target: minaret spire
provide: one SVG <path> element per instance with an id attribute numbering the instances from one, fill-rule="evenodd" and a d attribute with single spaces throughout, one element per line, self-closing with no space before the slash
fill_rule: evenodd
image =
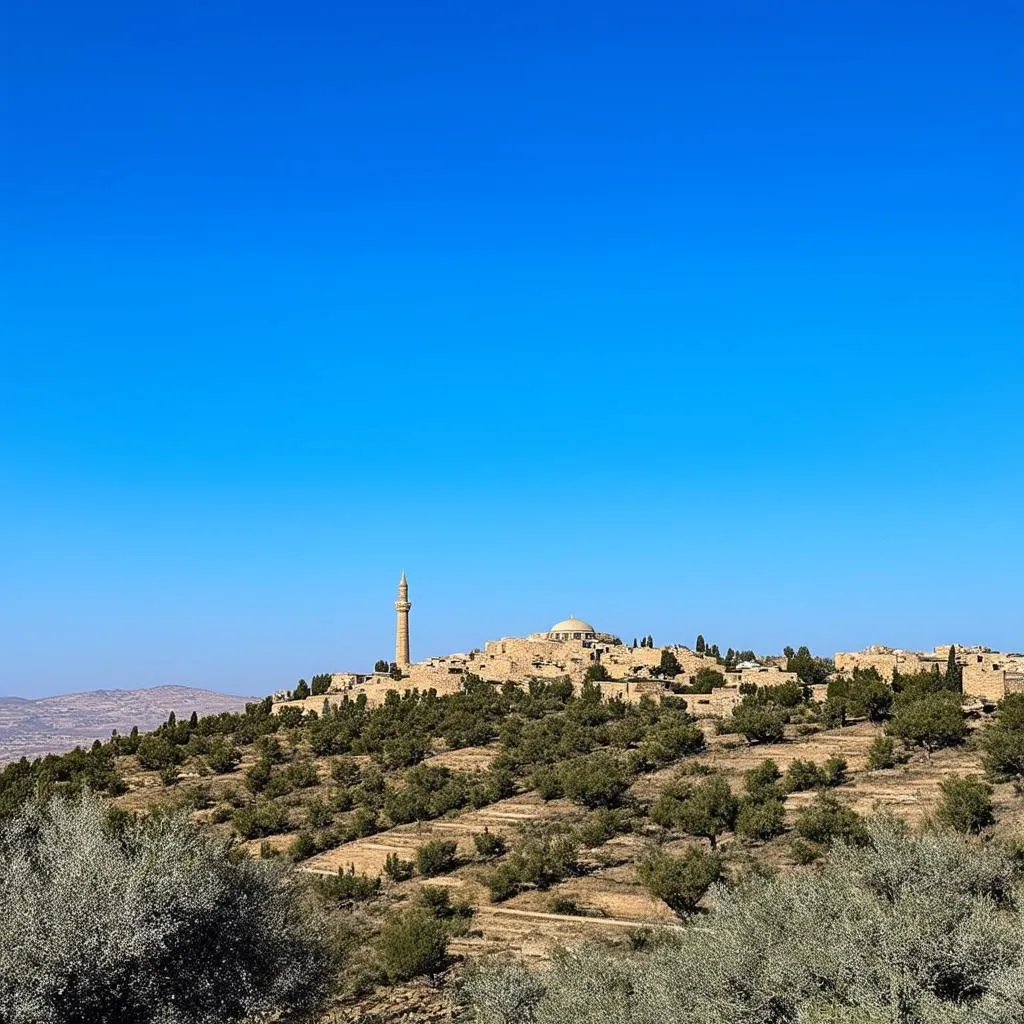
<path id="1" fill-rule="evenodd" d="M 409 626 L 409 611 L 411 607 L 411 603 L 408 598 L 408 584 L 405 573 L 403 570 L 398 587 L 398 599 L 395 604 L 397 618 L 396 625 L 396 649 L 395 662 L 402 669 L 408 668 L 410 663 Z"/>

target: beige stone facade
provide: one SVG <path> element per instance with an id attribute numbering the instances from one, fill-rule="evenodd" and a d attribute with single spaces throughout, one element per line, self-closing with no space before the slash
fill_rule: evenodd
<path id="1" fill-rule="evenodd" d="M 633 702 L 646 698 L 659 701 L 671 693 L 668 682 L 653 675 L 666 650 L 674 654 L 682 670 L 675 682 L 686 685 L 699 670 L 709 668 L 722 672 L 726 684 L 709 694 L 689 694 L 684 697 L 695 715 L 704 716 L 726 714 L 741 700 L 741 684 L 776 685 L 797 679 L 795 674 L 784 671 L 785 659 L 773 658 L 738 666 L 736 671 L 725 673 L 712 655 L 697 654 L 686 646 L 632 647 L 572 616 L 549 629 L 526 637 L 504 637 L 467 652 L 442 655 L 403 665 L 402 680 L 394 681 L 385 673 L 334 673 L 328 697 L 332 704 L 342 697 L 355 698 L 362 693 L 373 706 L 382 702 L 389 690 L 434 690 L 441 695 L 460 691 L 468 674 L 496 684 L 511 682 L 525 687 L 532 679 L 569 679 L 579 690 L 589 667 L 600 663 L 610 678 L 599 683 L 605 698 Z M 408 648 L 408 592 L 404 574 L 396 608 L 399 614 L 396 631 L 396 654 Z M 304 707 L 318 711 L 324 700 L 322 696 L 301 702 Z"/>
<path id="2" fill-rule="evenodd" d="M 1009 692 L 1024 692 L 1024 654 L 1000 653 L 983 646 L 958 646 L 956 648 L 956 660 L 962 670 L 964 695 L 996 703 Z M 903 674 L 938 671 L 945 672 L 951 645 L 938 645 L 930 652 L 917 652 L 878 646 L 870 647 L 860 652 L 840 652 L 835 655 L 836 671 L 843 674 L 850 674 L 856 669 L 874 668 L 887 681 L 892 681 L 894 669 Z"/>
<path id="3" fill-rule="evenodd" d="M 410 660 L 409 613 L 411 605 L 405 572 L 399 583 L 396 611 L 396 663 L 402 671 L 401 681 L 391 679 L 387 673 L 334 673 L 328 695 L 334 700 L 364 694 L 371 704 L 381 703 L 389 690 L 434 690 L 439 694 L 459 692 L 469 674 L 497 684 L 527 685 L 530 680 L 568 678 L 579 690 L 590 667 L 600 664 L 609 678 L 600 683 L 605 698 L 632 702 L 647 698 L 658 700 L 671 693 L 669 682 L 655 677 L 664 652 L 671 651 L 682 669 L 675 682 L 687 684 L 702 669 L 722 670 L 714 656 L 694 652 L 686 646 L 631 647 L 585 621 L 571 616 L 548 629 L 525 637 L 507 637 L 486 642 L 482 649 L 433 657 L 415 663 Z M 957 659 L 962 669 L 965 695 L 997 702 L 1008 692 L 1024 692 L 1024 654 L 1002 654 L 985 647 L 957 647 Z M 743 663 L 724 675 L 726 684 L 709 694 L 686 694 L 691 710 L 698 716 L 727 714 L 741 699 L 741 686 L 775 686 L 798 681 L 796 674 L 786 671 L 787 658 L 773 655 L 758 662 Z M 951 645 L 941 645 L 926 653 L 874 645 L 860 652 L 840 652 L 835 655 L 836 673 L 849 674 L 858 668 L 873 668 L 889 682 L 895 670 L 905 674 L 945 670 Z M 315 709 L 322 706 L 322 696 L 298 703 Z"/>

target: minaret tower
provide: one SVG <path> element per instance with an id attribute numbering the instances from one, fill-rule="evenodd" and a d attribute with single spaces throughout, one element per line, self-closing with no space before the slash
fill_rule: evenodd
<path id="1" fill-rule="evenodd" d="M 403 572 L 398 587 L 398 599 L 395 603 L 397 616 L 396 629 L 396 649 L 395 660 L 397 665 L 404 670 L 410 665 L 409 627 L 409 612 L 412 606 L 408 598 L 408 585 L 404 571 Z"/>

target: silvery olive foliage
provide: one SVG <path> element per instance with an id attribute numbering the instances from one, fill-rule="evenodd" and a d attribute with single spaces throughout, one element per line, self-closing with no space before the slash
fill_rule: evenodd
<path id="1" fill-rule="evenodd" d="M 713 911 L 684 931 L 680 939 L 637 954 L 595 945 L 557 955 L 549 970 L 533 975 L 507 965 L 478 971 L 465 982 L 466 1021 L 486 1024 L 691 1024 L 1024 1024 L 1024 926 L 1010 859 L 998 849 L 936 831 L 914 837 L 895 819 L 876 819 L 869 824 L 870 843 L 863 847 L 836 845 L 822 870 L 750 881 L 735 889 L 712 889 Z"/>
<path id="2" fill-rule="evenodd" d="M 224 846 L 204 836 L 180 813 L 113 823 L 106 803 L 87 793 L 78 798 L 27 807 L 0 827 L 0 1024 L 226 1024 L 307 1019 L 324 990 L 324 960 L 313 921 L 291 875 L 267 862 L 229 863 Z"/>

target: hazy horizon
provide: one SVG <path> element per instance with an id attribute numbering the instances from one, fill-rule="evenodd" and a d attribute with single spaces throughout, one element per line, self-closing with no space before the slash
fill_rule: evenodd
<path id="1" fill-rule="evenodd" d="M 1020 651 L 1024 486 L 1024 266 L 1022 14 L 1003 5 L 868 5 L 656 4 L 473 5 L 212 5 L 186 0 L 167 9 L 17 0 L 4 14 L 9 56 L 0 72 L 2 277 L 0 361 L 0 694 L 26 696 L 166 683 L 244 694 L 272 692 L 319 671 L 364 670 L 393 654 L 395 584 L 408 571 L 414 660 L 537 631 L 572 613 L 622 637 L 773 651 L 805 643 L 822 655 L 875 643 L 918 649 L 949 641 Z"/>

